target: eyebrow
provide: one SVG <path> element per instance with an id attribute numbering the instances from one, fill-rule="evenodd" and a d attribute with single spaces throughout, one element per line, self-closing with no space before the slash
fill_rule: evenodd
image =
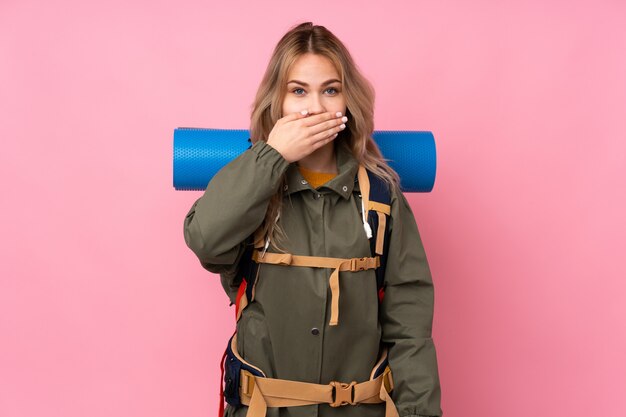
<path id="1" fill-rule="evenodd" d="M 337 79 L 329 79 L 321 84 L 321 86 L 325 86 L 335 82 L 341 83 L 341 81 Z M 308 87 L 310 85 L 306 83 L 298 80 L 291 80 L 286 84 L 295 83 L 305 86 L 306 87 Z"/>

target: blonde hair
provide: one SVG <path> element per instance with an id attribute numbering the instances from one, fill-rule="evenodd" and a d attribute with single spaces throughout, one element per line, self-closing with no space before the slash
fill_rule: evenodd
<path id="1" fill-rule="evenodd" d="M 280 40 L 273 51 L 268 66 L 259 86 L 252 108 L 249 132 L 252 143 L 262 140 L 266 141 L 274 125 L 281 117 L 282 103 L 287 91 L 286 83 L 290 69 L 300 56 L 307 53 L 319 54 L 329 59 L 335 66 L 341 78 L 343 94 L 345 95 L 348 121 L 345 128 L 334 140 L 337 146 L 345 146 L 365 168 L 380 177 L 392 188 L 400 189 L 400 180 L 398 174 L 389 166 L 372 137 L 374 129 L 374 120 L 373 116 L 375 93 L 373 86 L 359 71 L 349 52 L 342 42 L 324 26 L 314 25 L 310 22 L 304 22 L 292 27 Z M 287 236 L 276 221 L 282 207 L 286 178 L 284 174 L 278 192 L 271 197 L 262 227 L 262 236 L 267 236 L 278 250 L 285 251 L 278 243 Z"/>

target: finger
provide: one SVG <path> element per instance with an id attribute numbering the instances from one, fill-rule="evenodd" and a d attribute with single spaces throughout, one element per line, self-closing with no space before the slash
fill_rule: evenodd
<path id="1" fill-rule="evenodd" d="M 313 135 L 319 133 L 331 130 L 334 132 L 342 130 L 345 128 L 345 123 L 342 119 L 346 117 L 345 116 L 342 118 L 334 118 L 318 124 L 309 128 L 309 134 Z M 338 127 L 340 129 L 334 129 Z"/>
<path id="2" fill-rule="evenodd" d="M 303 111 L 290 113 L 280 119 L 282 122 L 286 122 L 295 120 L 306 117 L 308 114 L 308 110 L 304 109 Z"/>
<path id="3" fill-rule="evenodd" d="M 323 131 L 312 136 L 312 143 L 317 144 L 318 142 L 322 142 L 322 146 L 324 144 L 326 140 L 330 139 L 332 140 L 343 129 L 338 126 L 335 127 L 324 131 Z"/>
<path id="4" fill-rule="evenodd" d="M 314 126 L 321 123 L 338 118 L 338 112 L 332 112 L 328 111 L 330 112 L 326 112 L 310 116 L 303 121 L 303 125 L 309 127 Z"/>
<path id="5" fill-rule="evenodd" d="M 313 149 L 315 150 L 325 145 L 335 139 L 338 135 L 338 133 L 335 133 L 325 139 L 320 140 L 316 142 L 312 145 Z"/>

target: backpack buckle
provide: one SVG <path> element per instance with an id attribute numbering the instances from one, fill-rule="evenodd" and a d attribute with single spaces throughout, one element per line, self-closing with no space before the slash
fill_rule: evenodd
<path id="1" fill-rule="evenodd" d="M 367 269 L 368 265 L 366 256 L 362 258 L 351 258 L 350 263 L 350 270 L 353 271 L 359 271 Z"/>
<path id="2" fill-rule="evenodd" d="M 332 407 L 337 407 L 347 405 L 355 405 L 354 398 L 354 386 L 356 385 L 356 381 L 352 381 L 350 384 L 337 381 L 331 381 L 330 384 L 333 388 L 332 393 L 333 402 L 329 404 Z"/>

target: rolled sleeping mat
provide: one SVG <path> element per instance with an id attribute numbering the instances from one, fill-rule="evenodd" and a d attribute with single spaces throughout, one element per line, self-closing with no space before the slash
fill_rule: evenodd
<path id="1" fill-rule="evenodd" d="M 211 179 L 220 169 L 253 145 L 249 139 L 249 130 L 239 129 L 226 129 L 179 127 L 174 130 L 173 157 L 173 185 L 176 190 L 204 190 Z M 389 165 L 397 172 L 401 180 L 401 187 L 404 192 L 430 192 L 434 185 L 436 170 L 436 153 L 434 137 L 431 132 L 423 131 L 378 130 L 373 132 L 372 136 Z"/>

